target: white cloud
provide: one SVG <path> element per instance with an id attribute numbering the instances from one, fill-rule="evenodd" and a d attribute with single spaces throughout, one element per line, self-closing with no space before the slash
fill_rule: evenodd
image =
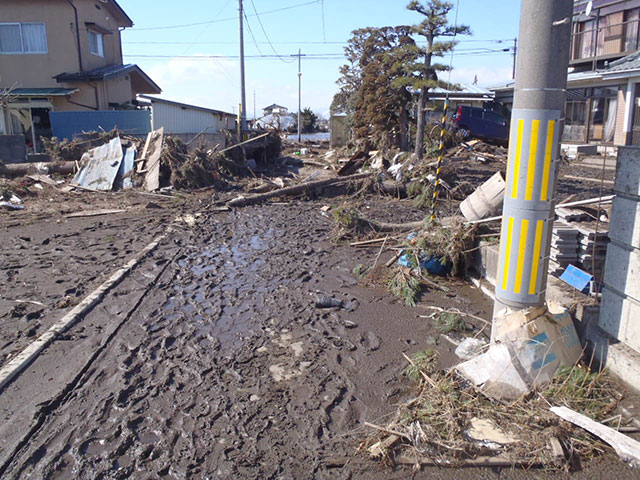
<path id="1" fill-rule="evenodd" d="M 238 83 L 237 78 L 238 63 L 236 60 L 220 58 L 207 58 L 204 55 L 202 59 L 194 59 L 174 58 L 161 64 L 156 64 L 148 68 L 148 73 L 163 90 L 162 97 L 167 99 L 200 106 L 229 111 L 237 104 L 234 97 L 229 96 L 229 87 Z"/>
<path id="2" fill-rule="evenodd" d="M 235 59 L 209 58 L 205 55 L 197 55 L 203 58 L 196 59 L 174 58 L 166 62 L 153 64 L 145 69 L 163 91 L 161 97 L 174 101 L 228 111 L 237 111 L 240 97 L 239 86 L 239 61 Z M 298 80 L 296 71 L 290 71 L 256 62 L 247 64 L 246 79 L 246 95 L 248 116 L 252 118 L 254 110 L 254 90 L 256 94 L 255 104 L 257 115 L 261 116 L 262 108 L 273 103 L 283 105 L 296 112 L 298 104 Z M 303 77 L 302 107 L 308 106 L 317 111 L 325 111 L 332 98 L 334 87 L 333 83 L 325 90 L 317 87 L 315 79 Z"/>

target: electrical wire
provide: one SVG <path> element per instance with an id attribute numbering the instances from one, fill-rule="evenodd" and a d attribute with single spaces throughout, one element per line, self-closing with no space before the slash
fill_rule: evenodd
<path id="1" fill-rule="evenodd" d="M 326 41 L 326 36 L 325 17 L 324 4 L 324 0 L 320 0 L 321 5 L 322 17 L 322 23 L 323 35 L 324 43 L 328 43 Z"/>
<path id="2" fill-rule="evenodd" d="M 135 58 L 169 58 L 201 60 L 220 58 L 229 59 L 236 59 L 240 56 L 234 55 L 167 55 L 133 54 L 125 54 L 124 57 Z M 323 59 L 344 60 L 345 53 L 317 53 L 315 54 L 306 54 L 305 58 L 310 60 Z M 464 53 L 457 54 L 457 56 L 489 56 L 505 54 L 510 54 L 512 50 L 500 50 L 488 52 Z M 249 55 L 244 58 L 253 58 L 280 59 L 285 58 L 279 54 L 263 54 L 261 55 Z M 291 56 L 297 56 L 297 53 Z"/>
<path id="3" fill-rule="evenodd" d="M 239 41 L 210 41 L 196 42 L 174 41 L 126 41 L 122 44 L 131 45 L 155 45 L 153 44 L 162 45 L 189 45 L 193 44 L 204 45 L 237 45 Z M 345 45 L 349 43 L 346 41 L 283 41 L 279 42 L 271 42 L 275 45 L 280 45 L 319 44 L 319 45 L 326 44 Z M 493 43 L 502 43 L 506 40 L 458 40 L 458 43 L 476 42 Z M 257 42 L 261 44 L 268 44 L 268 42 Z M 513 43 L 513 38 L 509 40 Z"/>
<path id="4" fill-rule="evenodd" d="M 248 29 L 255 45 L 260 55 L 262 56 L 263 54 L 257 42 L 250 25 L 246 12 L 243 11 L 244 18 L 245 18 Z"/>
<path id="5" fill-rule="evenodd" d="M 291 63 L 296 60 L 292 60 L 286 59 L 279 55 L 269 37 L 266 31 L 258 13 L 253 0 L 250 0 L 254 11 L 264 35 L 275 55 L 284 63 Z"/>
<path id="6" fill-rule="evenodd" d="M 172 25 L 157 27 L 134 28 L 129 32 L 134 32 L 158 30 L 162 30 L 182 28 L 186 28 L 196 26 L 223 22 L 237 20 L 237 17 L 228 17 L 230 18 L 219 19 L 215 19 L 203 22 L 198 22 L 186 24 Z M 319 3 L 320 0 L 315 0 L 307 2 L 262 12 L 259 14 L 264 15 L 289 10 Z M 248 16 L 254 16 L 253 14 Z"/>

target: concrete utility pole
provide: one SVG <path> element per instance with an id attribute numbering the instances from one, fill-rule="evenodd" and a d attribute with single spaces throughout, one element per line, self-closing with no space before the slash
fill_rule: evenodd
<path id="1" fill-rule="evenodd" d="M 512 79 L 515 79 L 516 75 L 516 70 L 517 50 L 517 38 L 514 38 L 513 57 L 513 66 Z"/>
<path id="2" fill-rule="evenodd" d="M 241 92 L 241 111 L 239 112 L 240 118 L 240 123 L 239 128 L 241 132 L 246 130 L 246 102 L 245 79 L 245 70 L 244 47 L 244 35 L 243 28 L 244 30 L 243 19 L 243 0 L 239 0 L 239 30 L 240 52 L 240 70 Z M 238 141 L 243 141 L 240 137 Z"/>
<path id="3" fill-rule="evenodd" d="M 511 127 L 505 198 L 504 202 L 499 263 L 497 273 L 495 314 L 507 306 L 513 309 L 521 309 L 544 304 L 548 270 L 550 243 L 553 226 L 558 162 L 566 91 L 573 6 L 573 0 L 522 0 L 518 59 Z"/>

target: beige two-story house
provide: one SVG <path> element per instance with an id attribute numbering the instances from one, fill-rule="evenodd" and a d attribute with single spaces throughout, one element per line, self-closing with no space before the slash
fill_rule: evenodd
<path id="1" fill-rule="evenodd" d="M 1 0 L 0 5 L 0 92 L 11 92 L 3 103 L 0 118 L 0 133 L 25 134 L 27 141 L 51 134 L 48 112 L 78 110 L 120 110 L 134 108 L 137 94 L 159 94 L 162 90 L 136 65 L 123 63 L 121 31 L 133 26 L 133 22 L 116 0 Z"/>

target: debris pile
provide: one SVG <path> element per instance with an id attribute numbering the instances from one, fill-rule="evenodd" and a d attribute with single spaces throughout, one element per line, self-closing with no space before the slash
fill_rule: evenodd
<path id="1" fill-rule="evenodd" d="M 40 183 L 44 181 L 57 188 L 58 182 L 49 177 L 49 173 L 74 174 L 73 179 L 61 190 L 68 191 L 73 189 L 107 191 L 140 188 L 150 192 L 166 189 L 192 190 L 208 187 L 226 188 L 225 179 L 236 179 L 251 175 L 258 162 L 264 165 L 279 158 L 282 143 L 279 135 L 266 133 L 219 151 L 218 147 L 208 150 L 201 147 L 192 151 L 177 137 L 165 136 L 162 129 L 149 133 L 145 142 L 136 137 L 122 135 L 115 129 L 109 132 L 88 132 L 73 140 L 44 139 L 46 152 L 53 161 L 46 163 L 0 165 L 0 174 L 10 176 L 37 175 Z M 24 209 L 23 205 L 7 197 L 3 209 Z"/>
<path id="2" fill-rule="evenodd" d="M 405 371 L 407 376 L 417 382 L 414 397 L 400 406 L 392 420 L 385 426 L 368 424 L 376 433 L 365 443 L 370 457 L 398 464 L 412 465 L 418 468 L 423 465 L 434 465 L 445 467 L 477 466 L 498 467 L 542 467 L 559 470 L 570 470 L 579 467 L 580 461 L 602 454 L 603 445 L 582 429 L 563 421 L 549 409 L 553 405 L 568 407 L 598 421 L 610 421 L 622 397 L 620 387 L 605 372 L 593 372 L 587 367 L 578 364 L 560 369 L 550 383 L 538 389 L 532 394 L 507 403 L 494 400 L 473 388 L 455 372 L 438 369 L 438 355 L 433 351 L 424 351 L 414 356 Z"/>

